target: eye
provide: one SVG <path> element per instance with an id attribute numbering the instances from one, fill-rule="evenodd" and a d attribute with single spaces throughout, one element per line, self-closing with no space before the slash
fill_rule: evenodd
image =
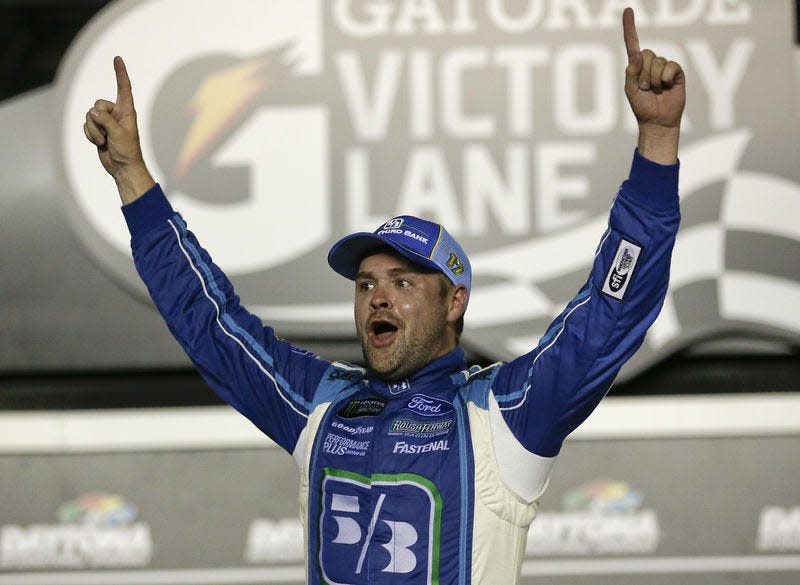
<path id="1" fill-rule="evenodd" d="M 362 291 L 368 291 L 374 288 L 374 284 L 370 281 L 360 281 L 356 283 L 357 290 Z"/>
<path id="2" fill-rule="evenodd" d="M 398 279 L 397 282 L 397 286 L 400 288 L 408 288 L 412 286 L 412 282 L 406 279 Z"/>

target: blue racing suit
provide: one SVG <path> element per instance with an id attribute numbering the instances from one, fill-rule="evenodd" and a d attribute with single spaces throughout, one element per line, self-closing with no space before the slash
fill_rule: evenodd
<path id="1" fill-rule="evenodd" d="M 359 366 L 323 360 L 276 337 L 271 329 L 241 306 L 229 280 L 212 261 L 157 186 L 122 208 L 130 229 L 135 264 L 161 314 L 210 387 L 294 457 L 300 473 L 300 506 L 307 544 L 307 579 L 310 584 L 496 585 L 518 583 L 528 529 L 563 441 L 592 411 L 605 394 L 623 363 L 635 352 L 660 309 L 667 289 L 670 257 L 679 221 L 677 187 L 678 165 L 661 166 L 635 153 L 630 175 L 617 194 L 587 282 L 549 328 L 535 349 L 513 361 L 469 369 L 460 348 L 430 363 L 407 379 L 390 384 L 371 377 Z"/>

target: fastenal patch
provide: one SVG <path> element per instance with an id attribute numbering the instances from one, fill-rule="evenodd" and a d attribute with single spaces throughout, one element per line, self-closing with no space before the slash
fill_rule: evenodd
<path id="1" fill-rule="evenodd" d="M 337 412 L 337 416 L 341 418 L 354 418 L 370 416 L 376 416 L 380 414 L 386 405 L 387 401 L 379 397 L 371 397 L 373 398 L 357 399 L 352 400 Z"/>
<path id="2" fill-rule="evenodd" d="M 393 453 L 410 454 L 419 454 L 437 451 L 449 451 L 449 445 L 447 440 L 440 440 L 420 445 L 414 444 L 410 444 L 404 441 L 400 441 L 396 442 L 393 449 Z"/>
<path id="3" fill-rule="evenodd" d="M 641 246 L 639 246 L 623 238 L 620 242 L 617 251 L 614 261 L 606 277 L 603 285 L 602 292 L 623 301 L 625 293 L 633 275 L 637 262 L 642 250 Z"/>

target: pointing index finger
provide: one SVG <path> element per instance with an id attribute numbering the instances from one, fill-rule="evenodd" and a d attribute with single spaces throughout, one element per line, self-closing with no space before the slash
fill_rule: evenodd
<path id="1" fill-rule="evenodd" d="M 635 54 L 639 53 L 640 51 L 638 36 L 635 24 L 634 13 L 632 8 L 628 7 L 623 11 L 623 33 L 627 54 L 629 59 Z"/>
<path id="2" fill-rule="evenodd" d="M 114 66 L 116 78 L 117 90 L 117 104 L 132 104 L 133 98 L 132 93 L 131 84 L 124 61 L 121 57 L 118 56 L 114 58 Z"/>

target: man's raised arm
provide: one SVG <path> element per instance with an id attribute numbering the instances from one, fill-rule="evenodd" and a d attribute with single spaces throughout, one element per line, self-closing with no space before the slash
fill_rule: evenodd
<path id="1" fill-rule="evenodd" d="M 100 98 L 87 113 L 84 132 L 88 140 L 96 146 L 99 158 L 104 168 L 115 180 L 123 205 L 135 200 L 156 184 L 147 169 L 142 156 L 131 84 L 124 62 L 118 55 L 114 60 L 117 89 L 116 103 Z"/>
<path id="2" fill-rule="evenodd" d="M 679 64 L 655 55 L 650 49 L 640 50 L 632 9 L 626 9 L 623 15 L 623 35 L 629 61 L 625 73 L 625 92 L 639 124 L 638 152 L 634 154 L 629 178 L 621 185 L 611 209 L 608 230 L 602 235 L 587 282 L 554 320 L 534 350 L 500 368 L 493 384 L 495 434 L 503 438 L 509 435 L 499 422 L 503 421 L 523 450 L 509 440 L 497 450 L 501 468 L 507 470 L 505 480 L 522 497 L 531 501 L 542 492 L 554 457 L 559 453 L 563 440 L 588 417 L 609 389 L 621 367 L 641 345 L 646 332 L 659 313 L 668 287 L 671 254 L 680 220 L 678 189 L 678 146 L 681 118 L 685 103 L 685 77 Z"/>
<path id="3" fill-rule="evenodd" d="M 142 155 L 130 81 L 123 60 L 118 56 L 114 60 L 117 90 L 116 102 L 99 99 L 85 116 L 84 133 L 97 150 L 102 165 L 115 181 L 123 204 L 122 210 L 131 233 L 131 245 L 135 266 L 153 301 L 172 333 L 208 384 L 220 397 L 242 413 L 286 450 L 292 452 L 311 412 L 316 389 L 331 364 L 276 337 L 272 329 L 264 326 L 259 317 L 242 306 L 231 282 L 217 265 L 170 203 L 147 169 Z"/>
<path id="4" fill-rule="evenodd" d="M 685 77 L 680 64 L 655 55 L 651 49 L 640 50 L 633 10 L 627 7 L 623 14 L 623 35 L 629 62 L 625 71 L 625 93 L 639 125 L 638 149 L 641 155 L 655 162 L 666 165 L 674 164 L 677 160 L 680 124 L 686 98 L 685 87 Z"/>

